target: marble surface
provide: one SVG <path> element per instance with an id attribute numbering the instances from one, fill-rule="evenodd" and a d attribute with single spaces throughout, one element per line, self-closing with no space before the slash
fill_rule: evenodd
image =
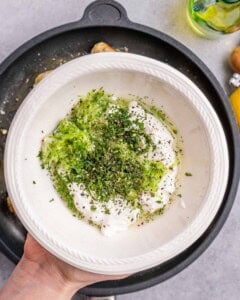
<path id="1" fill-rule="evenodd" d="M 240 223 L 239 213 L 240 209 L 240 189 L 234 205 L 226 223 L 219 235 L 212 244 L 199 259 L 181 273 L 169 280 L 152 288 L 136 293 L 118 296 L 118 300 L 131 300 L 135 299 L 154 300 L 159 299 L 194 300 L 236 300 L 240 299 Z M 135 0 L 118 0 L 127 9 L 129 18 L 133 21 L 147 25 L 171 35 L 183 43 L 201 58 L 213 72 L 223 86 L 227 89 L 227 81 L 231 73 L 227 64 L 227 59 L 231 49 L 240 43 L 239 33 L 228 36 L 218 40 L 211 40 L 203 39 L 195 35 L 188 26 L 185 15 L 186 0 L 147 0 L 143 1 Z M 1 0 L 0 5 L 0 62 L 4 60 L 10 53 L 23 43 L 41 32 L 65 23 L 78 20 L 81 16 L 85 7 L 92 1 L 86 0 L 43 0 L 39 1 L 27 0 Z M 0 253 L 0 285 L 1 287 L 13 270 L 14 266 L 6 257 Z"/>

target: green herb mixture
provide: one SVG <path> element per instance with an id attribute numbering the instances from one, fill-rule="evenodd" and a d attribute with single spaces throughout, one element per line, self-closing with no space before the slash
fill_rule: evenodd
<path id="1" fill-rule="evenodd" d="M 85 97 L 80 98 L 79 102 L 72 108 L 71 112 L 67 117 L 60 121 L 55 130 L 43 140 L 42 146 L 39 156 L 43 168 L 48 170 L 54 183 L 56 189 L 71 210 L 75 213 L 81 214 L 75 208 L 73 197 L 70 191 L 69 187 L 72 183 L 83 184 L 86 190 L 91 196 L 94 205 L 95 201 L 104 203 L 114 199 L 119 196 L 125 199 L 131 206 L 141 208 L 141 204 L 138 201 L 139 196 L 144 192 L 149 192 L 153 195 L 157 190 L 159 182 L 166 172 L 168 170 L 161 161 L 150 160 L 147 158 L 149 151 L 154 150 L 154 145 L 150 136 L 145 133 L 143 120 L 131 118 L 128 107 L 128 102 L 123 99 L 113 100 L 112 96 L 101 89 L 90 91 Z M 160 116 L 165 117 L 159 111 Z"/>

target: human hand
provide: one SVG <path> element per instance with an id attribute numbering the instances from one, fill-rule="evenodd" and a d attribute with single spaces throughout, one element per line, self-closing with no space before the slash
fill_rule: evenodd
<path id="1" fill-rule="evenodd" d="M 24 248 L 24 258 L 31 262 L 37 263 L 44 267 L 47 267 L 51 272 L 55 272 L 57 277 L 61 277 L 66 283 L 70 284 L 75 285 L 79 288 L 83 286 L 86 286 L 97 282 L 109 280 L 114 280 L 121 279 L 127 277 L 127 275 L 117 276 L 96 274 L 84 271 L 76 268 L 60 260 L 50 253 L 45 249 L 35 240 L 34 240 L 32 236 L 28 234 L 27 237 Z"/>
<path id="2" fill-rule="evenodd" d="M 101 281 L 122 279 L 128 276 L 127 275 L 115 276 L 96 274 L 80 270 L 60 260 L 46 250 L 28 234 L 24 248 L 24 254 L 9 280 L 2 290 L 0 292 L 0 300 L 11 299 L 19 300 L 32 299 L 36 300 L 49 299 L 69 299 L 80 289 L 88 285 Z"/>

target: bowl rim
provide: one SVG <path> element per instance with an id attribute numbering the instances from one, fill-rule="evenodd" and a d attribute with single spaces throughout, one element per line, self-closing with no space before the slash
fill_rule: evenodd
<path id="1" fill-rule="evenodd" d="M 221 142 L 222 140 L 225 154 L 228 158 L 228 150 L 225 135 L 221 124 L 218 117 L 213 108 L 204 95 L 190 79 L 172 67 L 156 60 L 135 54 L 123 53 L 101 53 L 99 54 L 89 55 L 75 59 L 63 65 L 52 72 L 48 77 L 48 82 L 54 81 L 59 74 L 64 72 L 72 65 L 76 69 L 76 63 L 87 65 L 80 71 L 91 72 L 104 68 L 104 64 L 111 68 L 118 68 L 129 69 L 141 72 L 160 78 L 173 86 L 193 101 L 193 98 L 188 88 L 194 92 L 196 97 L 204 98 L 204 104 L 208 107 L 211 117 L 213 117 L 220 131 Z M 98 259 L 90 257 L 85 257 L 77 255 L 81 260 L 81 265 L 73 261 L 65 256 L 65 251 L 71 255 L 76 254 L 70 248 L 61 246 L 61 254 L 59 250 L 59 244 L 53 237 L 49 237 L 47 233 L 39 229 L 39 223 L 37 226 L 39 230 L 37 235 L 31 226 L 35 223 L 33 219 L 30 227 L 27 220 L 30 215 L 25 215 L 14 199 L 13 204 L 21 221 L 34 237 L 46 248 L 55 255 L 73 265 L 84 269 L 88 271 L 96 272 L 104 274 L 120 274 L 124 272 L 121 268 L 124 264 L 128 265 L 128 272 L 135 272 L 149 268 L 164 262 L 158 260 L 153 263 L 147 261 L 153 256 L 158 257 L 159 251 L 155 251 L 149 252 L 153 255 L 146 256 L 146 254 L 129 259 L 113 259 L 115 260 Z M 4 169 L 6 184 L 11 198 L 15 199 L 16 195 L 20 195 L 19 190 L 13 190 L 13 186 L 17 187 L 17 184 L 12 184 L 11 181 L 15 173 L 12 166 L 10 171 L 8 161 L 12 160 L 14 152 L 12 143 L 13 139 L 12 135 L 20 132 L 16 130 L 18 124 L 21 120 L 20 117 L 22 112 L 31 101 L 34 95 L 37 91 L 46 86 L 46 80 L 43 80 L 33 91 L 28 94 L 16 114 L 12 122 L 6 144 L 4 158 Z M 229 163 L 224 166 L 225 174 L 225 182 L 224 187 L 221 191 L 222 196 L 217 209 L 208 224 L 202 228 L 201 233 L 184 248 L 180 252 L 176 253 L 164 261 L 172 258 L 181 253 L 187 248 L 191 246 L 207 229 L 216 215 L 222 202 L 227 184 L 228 172 Z M 129 268 L 130 264 L 134 262 L 136 264 L 143 260 L 145 264 L 140 269 L 139 265 Z M 69 81 L 74 76 L 79 76 L 79 70 L 67 77 Z M 137 67 L 131 64 L 134 59 L 139 65 Z M 95 61 L 94 69 L 88 62 Z M 52 242 L 53 245 L 46 242 L 43 236 Z M 162 76 L 159 72 L 160 68 L 164 73 L 164 79 Z M 54 86 L 56 90 L 62 82 Z M 115 263 L 117 267 L 114 271 L 112 269 Z M 172 76 L 179 80 L 179 82 L 174 81 Z M 207 129 L 211 128 L 211 124 L 207 124 Z M 125 63 L 119 63 L 119 60 L 123 60 Z M 96 270 L 96 263 L 100 266 Z M 85 265 L 82 265 L 82 260 L 85 261 Z M 105 58 L 105 63 L 101 62 Z M 116 64 L 116 56 L 118 57 Z M 195 102 L 195 106 L 199 105 Z M 54 246 L 58 245 L 57 249 Z"/>

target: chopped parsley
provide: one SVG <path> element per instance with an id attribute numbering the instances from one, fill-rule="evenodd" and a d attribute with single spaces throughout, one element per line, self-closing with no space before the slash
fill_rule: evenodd
<path id="1" fill-rule="evenodd" d="M 177 134 L 178 133 L 177 129 L 173 128 L 173 130 L 172 130 L 174 134 Z"/>
<path id="2" fill-rule="evenodd" d="M 188 172 L 185 172 L 185 176 L 190 177 L 192 176 L 192 173 Z"/>

